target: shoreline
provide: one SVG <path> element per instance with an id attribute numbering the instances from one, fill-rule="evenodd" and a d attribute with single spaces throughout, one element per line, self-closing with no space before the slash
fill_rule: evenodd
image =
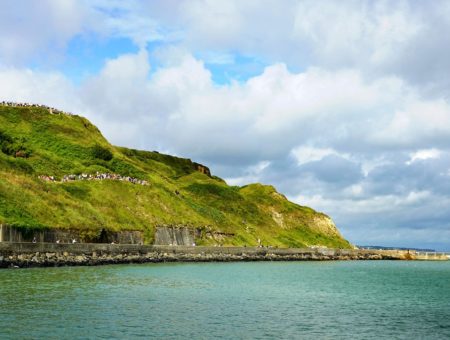
<path id="1" fill-rule="evenodd" d="M 174 262 L 228 262 L 251 261 L 314 261 L 359 260 L 449 260 L 445 254 L 435 254 L 422 258 L 413 251 L 397 250 L 384 250 L 309 248 L 268 248 L 246 247 L 218 247 L 196 246 L 174 246 L 88 243 L 68 244 L 44 243 L 15 243 L 1 242 L 0 247 L 0 268 L 16 268 L 74 266 L 90 266 L 112 264 L 143 263 Z"/>

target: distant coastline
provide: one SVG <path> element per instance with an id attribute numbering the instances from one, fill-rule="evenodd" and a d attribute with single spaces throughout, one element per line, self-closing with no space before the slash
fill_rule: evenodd
<path id="1" fill-rule="evenodd" d="M 357 248 L 362 249 L 369 249 L 388 250 L 410 250 L 418 252 L 436 252 L 436 250 L 435 249 L 425 248 L 405 247 L 395 247 L 387 246 L 369 245 L 356 245 Z"/>

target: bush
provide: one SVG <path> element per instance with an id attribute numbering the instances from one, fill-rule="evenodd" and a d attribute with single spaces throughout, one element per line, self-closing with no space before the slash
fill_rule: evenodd
<path id="1" fill-rule="evenodd" d="M 23 138 L 19 139 L 14 139 L 9 136 L 4 132 L 0 131 L 0 149 L 4 154 L 15 157 L 23 158 L 27 158 L 31 156 L 31 151 L 24 145 L 25 141 Z"/>
<path id="2" fill-rule="evenodd" d="M 99 159 L 106 161 L 110 161 L 113 157 L 113 155 L 111 151 L 110 150 L 99 145 L 96 145 L 91 149 L 92 155 L 94 158 Z"/>
<path id="3" fill-rule="evenodd" d="M 108 169 L 113 172 L 116 173 L 120 174 L 123 176 L 127 176 L 139 178 L 144 178 L 146 174 L 135 167 L 131 164 L 123 161 L 119 159 L 115 158 L 115 159 L 111 161 L 108 165 Z"/>
<path id="4" fill-rule="evenodd" d="M 6 134 L 4 132 L 0 131 L 0 144 L 7 143 L 12 143 L 12 141 L 11 137 L 10 137 Z"/>

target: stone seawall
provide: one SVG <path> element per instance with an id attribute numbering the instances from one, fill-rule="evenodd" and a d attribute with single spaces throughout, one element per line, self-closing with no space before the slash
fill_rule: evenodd
<path id="1" fill-rule="evenodd" d="M 84 265 L 95 265 L 125 263 L 168 262 L 203 262 L 252 261 L 312 261 L 335 260 L 396 260 L 409 259 L 403 251 L 358 250 L 328 249 L 322 248 L 318 249 L 268 248 L 238 247 L 205 247 L 171 246 L 104 244 L 66 244 L 44 243 L 5 243 L 0 243 L 0 268 L 17 267 L 42 267 Z"/>

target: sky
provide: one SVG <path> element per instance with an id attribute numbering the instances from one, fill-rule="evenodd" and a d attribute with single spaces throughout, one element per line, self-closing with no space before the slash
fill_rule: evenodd
<path id="1" fill-rule="evenodd" d="M 234 186 L 256 182 L 271 184 L 295 203 L 312 207 L 331 216 L 345 237 L 355 244 L 430 248 L 450 251 L 450 1 L 417 1 L 189 0 L 136 1 L 102 0 L 3 0 L 0 15 L 0 99 L 45 104 L 85 116 L 98 126 L 107 139 L 116 145 L 163 152 L 188 158 L 208 165 L 214 173 Z"/>

